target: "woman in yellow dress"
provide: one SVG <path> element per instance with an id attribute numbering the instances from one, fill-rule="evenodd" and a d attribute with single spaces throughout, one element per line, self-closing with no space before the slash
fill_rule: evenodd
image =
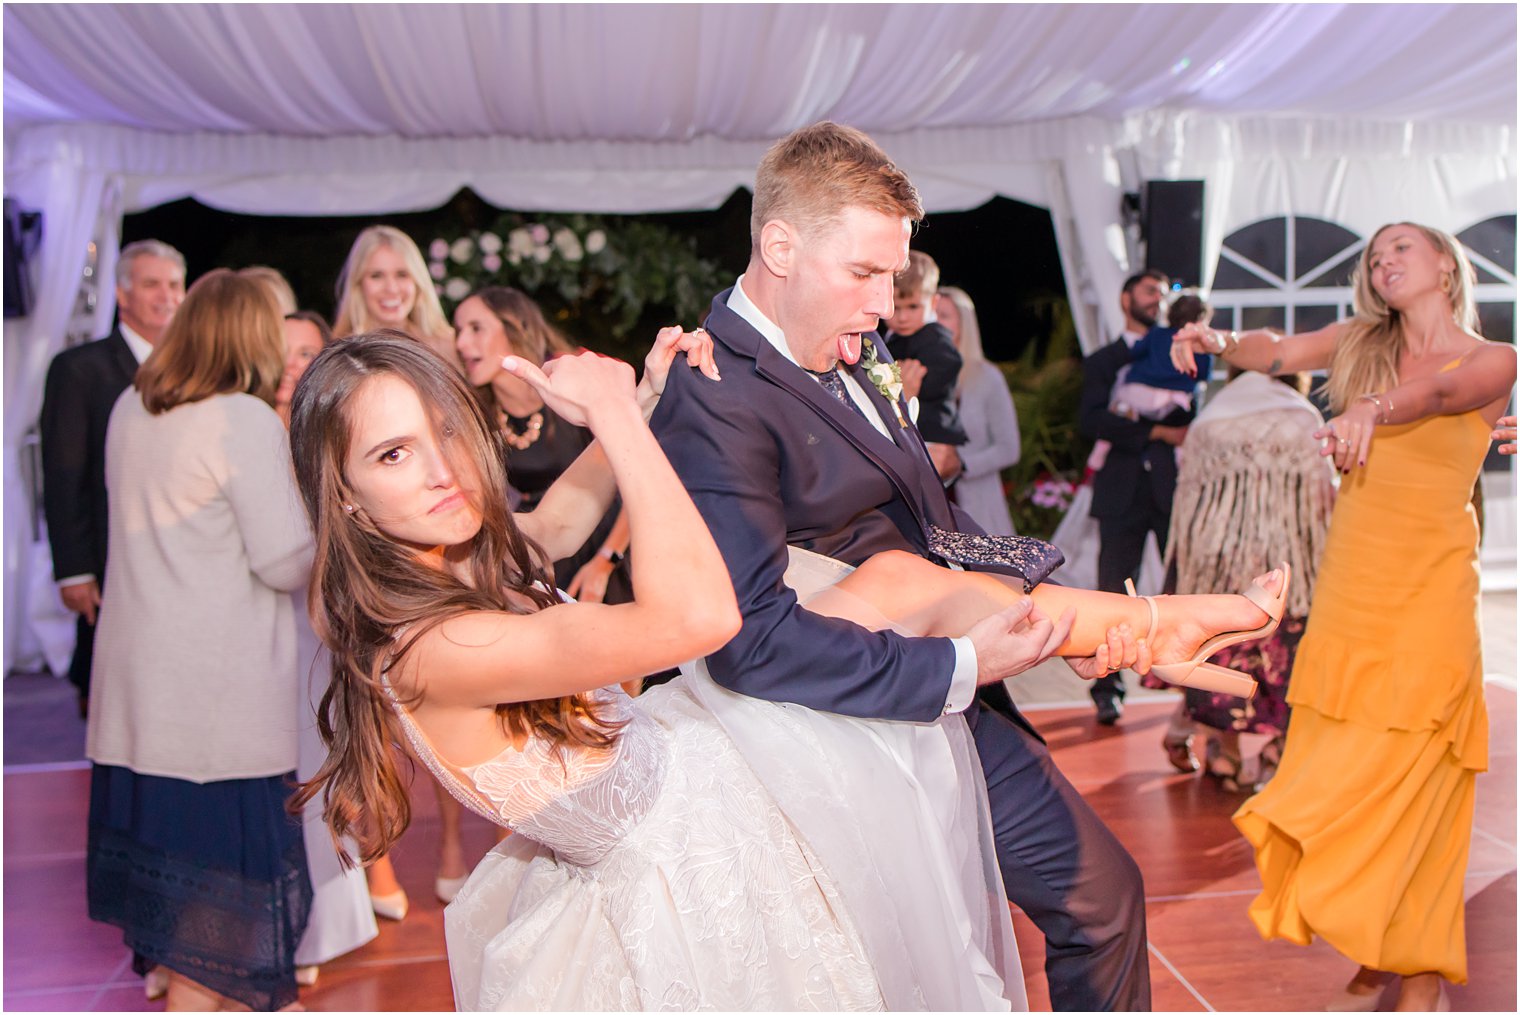
<path id="1" fill-rule="evenodd" d="M 1396 1010 L 1433 1011 L 1446 1003 L 1441 981 L 1466 982 L 1463 884 L 1470 844 L 1476 772 L 1486 770 L 1488 730 L 1478 618 L 1478 527 L 1471 499 L 1488 444 L 1517 377 L 1514 347 L 1485 341 L 1477 334 L 1473 270 L 1457 241 L 1439 230 L 1402 222 L 1380 228 L 1363 251 L 1354 281 L 1355 317 L 1312 333 L 1284 338 L 1262 330 L 1240 334 L 1190 325 L 1175 336 L 1172 359 L 1190 373 L 1195 352 L 1218 353 L 1230 364 L 1275 375 L 1329 367 L 1333 419 L 1315 435 L 1343 476 L 1308 622 L 1287 695 L 1293 709 L 1284 756 L 1274 782 L 1240 808 L 1233 820 L 1254 848 L 1263 889 L 1249 909 L 1262 935 L 1308 945 L 1316 933 L 1362 967 L 1330 1010 L 1374 1010 L 1390 974 L 1402 977 Z"/>

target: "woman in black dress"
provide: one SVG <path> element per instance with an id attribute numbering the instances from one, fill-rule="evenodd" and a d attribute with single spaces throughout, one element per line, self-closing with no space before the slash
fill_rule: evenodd
<path id="1" fill-rule="evenodd" d="M 531 386 L 501 367 L 503 358 L 515 355 L 537 366 L 552 357 L 572 350 L 570 344 L 548 324 L 534 300 L 514 288 L 495 286 L 481 289 L 461 302 L 455 311 L 456 343 L 468 379 L 482 398 L 488 418 L 497 421 L 506 446 L 508 480 L 521 498 L 516 510 L 530 512 L 550 486 L 592 441 L 591 433 L 558 417 Z M 619 567 L 629 541 L 627 526 L 621 523 L 619 504 L 615 504 L 578 552 L 555 563 L 555 583 L 580 601 L 629 602 L 631 593 L 625 570 Z"/>

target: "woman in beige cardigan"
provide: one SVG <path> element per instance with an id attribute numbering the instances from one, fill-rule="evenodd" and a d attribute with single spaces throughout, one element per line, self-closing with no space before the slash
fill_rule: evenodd
<path id="1" fill-rule="evenodd" d="M 195 283 L 160 342 L 112 411 L 106 445 L 106 477 L 111 500 L 110 583 L 106 588 L 92 684 L 87 752 L 93 762 L 86 885 L 91 918 L 119 926 L 139 961 L 167 968 L 169 1010 L 211 1010 L 233 1004 L 273 1010 L 296 1001 L 294 953 L 307 919 L 311 896 L 300 824 L 284 810 L 297 763 L 298 680 L 291 591 L 306 581 L 314 548 L 295 489 L 285 430 L 271 405 L 284 363 L 281 317 L 259 281 L 217 269 Z"/>

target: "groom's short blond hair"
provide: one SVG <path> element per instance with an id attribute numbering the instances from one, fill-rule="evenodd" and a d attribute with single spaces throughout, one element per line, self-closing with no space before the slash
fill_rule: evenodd
<path id="1" fill-rule="evenodd" d="M 905 175 L 867 135 L 857 129 L 825 121 L 800 129 L 781 139 L 770 148 L 758 167 L 751 219 L 752 244 L 758 246 L 765 222 L 782 219 L 806 235 L 835 221 L 847 207 L 856 206 L 919 223 L 924 214 L 917 190 Z"/>

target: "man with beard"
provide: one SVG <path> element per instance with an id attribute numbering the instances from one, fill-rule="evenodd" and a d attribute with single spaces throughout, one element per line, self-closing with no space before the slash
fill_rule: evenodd
<path id="1" fill-rule="evenodd" d="M 1180 409 L 1159 422 L 1130 418 L 1111 411 L 1111 393 L 1132 362 L 1131 349 L 1160 319 L 1170 280 L 1160 271 L 1146 270 L 1125 280 L 1119 302 L 1125 317 L 1125 330 L 1119 338 L 1084 359 L 1084 382 L 1078 426 L 1087 438 L 1108 443 L 1106 458 L 1093 478 L 1091 515 L 1098 521 L 1100 541 L 1097 581 L 1099 591 L 1123 592 L 1125 579 L 1137 578 L 1147 533 L 1154 533 L 1160 550 L 1164 555 L 1177 473 L 1175 448 L 1182 444 L 1193 413 Z M 1094 680 L 1090 689 L 1100 724 L 1113 725 L 1120 718 L 1125 690 L 1121 672 Z"/>

